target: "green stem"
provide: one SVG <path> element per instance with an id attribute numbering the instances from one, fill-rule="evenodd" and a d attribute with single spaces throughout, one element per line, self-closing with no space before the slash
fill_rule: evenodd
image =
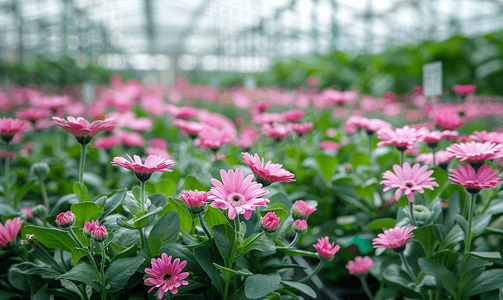
<path id="1" fill-rule="evenodd" d="M 41 184 L 41 189 L 44 203 L 48 214 L 50 210 L 50 206 L 48 196 L 46 190 L 44 181 L 42 181 Z"/>
<path id="2" fill-rule="evenodd" d="M 239 222 L 239 215 L 238 215 L 234 218 L 235 232 L 235 237 L 233 246 L 229 260 L 227 264 L 226 263 L 226 267 L 232 269 L 232 266 L 234 262 L 234 258 L 238 247 L 237 248 L 238 238 L 238 233 L 240 225 Z M 233 274 L 227 271 L 225 275 L 225 281 L 224 296 L 223 300 L 227 300 L 228 298 L 228 294 L 231 281 L 232 277 Z"/>
<path id="3" fill-rule="evenodd" d="M 402 165 L 403 167 L 404 157 L 404 151 L 399 151 L 400 153 L 400 165 Z"/>
<path id="4" fill-rule="evenodd" d="M 79 248 L 87 249 L 81 242 L 77 237 L 74 232 L 71 226 L 69 227 L 67 227 L 67 229 L 74 241 L 78 244 Z"/>
<path id="5" fill-rule="evenodd" d="M 249 245 L 251 244 L 256 240 L 260 238 L 266 234 L 266 232 L 265 231 L 261 231 L 263 232 L 259 233 L 253 238 L 248 242 L 245 244 L 244 248 L 245 248 Z"/>
<path id="6" fill-rule="evenodd" d="M 199 220 L 200 224 L 203 229 L 203 230 L 209 240 L 210 238 L 211 240 L 212 236 L 207 227 L 203 219 L 202 214 L 203 213 L 199 213 L 198 215 L 197 213 Z"/>
<path id="7" fill-rule="evenodd" d="M 86 152 L 85 154 L 86 148 L 86 144 L 84 140 L 81 145 L 80 165 L 79 168 L 79 182 L 83 184 L 84 184 L 83 175 L 84 174 L 85 158 Z"/>
<path id="8" fill-rule="evenodd" d="M 50 260 L 56 268 L 58 268 L 62 273 L 66 273 L 66 270 L 54 259 L 52 255 L 51 255 L 43 248 L 39 242 L 37 242 L 35 246 L 37 251 Z"/>
<path id="9" fill-rule="evenodd" d="M 325 261 L 321 259 L 319 263 L 313 272 L 308 276 L 296 282 L 301 283 L 302 283 L 307 281 L 317 274 L 323 267 L 325 265 Z"/>
<path id="10" fill-rule="evenodd" d="M 70 234 L 70 235 L 79 246 L 79 248 L 81 248 L 83 250 L 90 261 L 96 274 L 98 280 L 101 278 L 99 269 L 98 268 L 94 260 L 94 258 L 91 254 L 88 248 L 83 245 L 77 237 L 74 232 L 71 226 L 67 228 L 67 229 Z"/>
<path id="11" fill-rule="evenodd" d="M 11 202 L 10 195 L 10 149 L 11 145 L 9 141 L 7 144 L 7 148 L 5 162 L 5 186 L 6 184 L 5 191 L 5 196 L 7 201 L 12 207 L 14 203 L 9 203 Z"/>
<path id="12" fill-rule="evenodd" d="M 141 210 L 144 210 L 145 208 L 145 188 L 146 182 L 144 181 L 140 181 L 140 200 Z"/>
<path id="13" fill-rule="evenodd" d="M 94 257 L 94 241 L 91 237 L 90 242 L 90 248 L 91 256 Z"/>
<path id="14" fill-rule="evenodd" d="M 145 244 L 144 239 L 143 228 L 138 228 L 139 235 L 140 239 L 140 247 L 143 249 L 145 249 Z"/>
<path id="15" fill-rule="evenodd" d="M 471 235 L 472 225 L 473 215 L 474 205 L 473 201 L 475 197 L 470 193 L 469 192 L 468 207 L 468 229 L 466 235 L 466 242 L 464 252 L 464 263 L 466 264 L 467 259 L 467 255 L 470 250 L 470 248 L 472 240 L 472 233 Z"/>
<path id="16" fill-rule="evenodd" d="M 101 272 L 100 270 L 101 275 L 101 279 L 104 284 L 105 282 L 104 270 L 105 268 L 105 257 L 106 259 L 105 252 L 105 247 L 104 243 L 100 243 L 100 244 L 102 251 Z"/>
<path id="17" fill-rule="evenodd" d="M 436 159 L 435 155 L 436 151 L 435 152 L 436 147 L 432 148 L 430 149 L 432 149 L 433 159 L 433 167 L 437 166 L 436 165 Z"/>
<path id="18" fill-rule="evenodd" d="M 401 257 L 402 262 L 404 265 L 406 270 L 409 275 L 413 280 L 416 284 L 416 285 L 419 284 L 418 280 L 414 273 L 412 271 L 403 253 L 399 253 L 400 259 Z"/>
<path id="19" fill-rule="evenodd" d="M 411 217 L 411 221 L 413 225 L 417 227 L 417 224 L 415 220 L 413 207 L 413 203 L 411 202 L 409 202 L 410 213 Z"/>
<path id="20" fill-rule="evenodd" d="M 361 283 L 363 289 L 368 298 L 372 300 L 373 298 L 374 300 L 374 296 L 373 296 L 366 280 L 366 276 L 364 275 L 359 275 L 358 277 Z"/>
<path id="21" fill-rule="evenodd" d="M 297 231 L 294 239 L 287 247 L 289 248 L 295 246 L 298 241 L 299 241 L 301 234 L 300 235 Z"/>

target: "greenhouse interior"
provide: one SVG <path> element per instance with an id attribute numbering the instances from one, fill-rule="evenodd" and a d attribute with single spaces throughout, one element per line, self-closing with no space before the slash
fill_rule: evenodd
<path id="1" fill-rule="evenodd" d="M 503 300 L 503 0 L 495 0 L 83 0 L 0 0 L 0 299 L 137 300 L 141 299 L 232 300 L 262 299 L 295 300 L 396 300 Z"/>

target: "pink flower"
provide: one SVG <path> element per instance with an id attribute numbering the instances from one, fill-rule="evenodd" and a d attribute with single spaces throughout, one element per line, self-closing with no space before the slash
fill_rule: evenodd
<path id="1" fill-rule="evenodd" d="M 91 232 L 91 236 L 93 240 L 100 243 L 104 241 L 108 235 L 108 234 L 107 230 L 105 226 L 101 225 L 102 226 L 98 226 Z"/>
<path id="2" fill-rule="evenodd" d="M 26 121 L 18 119 L 6 118 L 0 118 L 0 134 L 5 142 L 10 142 L 16 134 L 28 131 L 32 128 L 31 124 Z"/>
<path id="3" fill-rule="evenodd" d="M 330 244 L 329 242 L 329 238 L 330 237 L 326 236 L 318 240 L 318 244 L 313 244 L 313 248 L 314 246 L 318 252 L 318 253 L 322 258 L 331 259 L 340 249 L 340 245 L 335 245 L 335 243 Z"/>
<path id="4" fill-rule="evenodd" d="M 492 170 L 492 166 L 482 165 L 476 173 L 471 165 L 464 166 L 460 164 L 458 169 L 449 169 L 450 174 L 448 178 L 452 180 L 454 184 L 461 185 L 465 187 L 469 192 L 474 193 L 478 193 L 482 189 L 489 188 L 493 188 L 503 182 L 498 180 L 501 178 L 495 175 L 499 174 L 498 170 Z"/>
<path id="5" fill-rule="evenodd" d="M 83 231 L 83 235 L 88 238 L 91 238 L 92 236 L 92 232 L 100 226 L 98 220 L 94 220 L 90 222 L 85 222 Z"/>
<path id="6" fill-rule="evenodd" d="M 114 136 L 109 136 L 105 137 L 100 137 L 95 140 L 93 144 L 92 148 L 96 150 L 101 149 L 110 149 L 119 144 L 120 143 L 120 139 Z"/>
<path id="7" fill-rule="evenodd" d="M 182 119 L 176 119 L 171 123 L 175 126 L 178 127 L 186 132 L 190 135 L 195 136 L 202 130 L 206 127 L 203 123 L 191 121 L 187 121 Z"/>
<path id="8" fill-rule="evenodd" d="M 177 118 L 184 119 L 190 119 L 196 117 L 199 112 L 200 111 L 196 108 L 190 107 L 175 107 L 175 109 L 170 112 Z"/>
<path id="9" fill-rule="evenodd" d="M 63 212 L 59 214 L 58 215 L 56 218 L 56 224 L 60 227 L 67 228 L 65 227 L 70 227 L 74 224 L 75 220 L 75 215 L 70 211 L 66 211 L 68 212 Z"/>
<path id="10" fill-rule="evenodd" d="M 229 169 L 228 173 L 223 170 L 220 171 L 222 182 L 212 178 L 211 183 L 215 186 L 211 188 L 207 199 L 214 200 L 211 204 L 212 207 L 220 208 L 224 210 L 228 208 L 228 215 L 230 219 L 234 219 L 237 214 L 243 214 L 247 220 L 251 217 L 252 211 L 259 206 L 266 206 L 269 201 L 268 199 L 258 198 L 269 193 L 269 191 L 262 189 L 262 185 L 253 181 L 253 175 L 249 175 L 245 178 L 242 170 L 238 168 L 235 172 Z"/>
<path id="11" fill-rule="evenodd" d="M 305 123 L 292 123 L 291 126 L 292 130 L 297 133 L 300 134 L 304 134 L 310 131 L 314 126 L 312 122 L 309 122 Z"/>
<path id="12" fill-rule="evenodd" d="M 397 227 L 390 229 L 385 230 L 384 233 L 378 234 L 378 237 L 373 240 L 373 248 L 389 248 L 396 249 L 395 251 L 399 252 L 405 250 L 405 245 L 414 235 L 410 232 L 416 227 L 412 226 L 408 226 L 400 227 Z"/>
<path id="13" fill-rule="evenodd" d="M 294 221 L 293 228 L 297 233 L 305 233 L 305 232 L 307 229 L 307 222 L 306 220 L 298 219 Z"/>
<path id="14" fill-rule="evenodd" d="M 453 157 L 457 158 L 461 161 L 466 161 L 474 165 L 475 168 L 486 160 L 498 158 L 503 156 L 503 144 L 494 144 L 489 142 L 481 143 L 472 141 L 468 143 L 454 144 L 446 148 L 446 149 Z"/>
<path id="15" fill-rule="evenodd" d="M 440 150 L 435 152 L 435 162 L 436 166 L 447 164 L 453 157 L 450 153 L 444 150 Z M 416 162 L 421 162 L 425 164 L 429 164 L 433 162 L 433 153 L 420 153 L 415 159 Z"/>
<path id="16" fill-rule="evenodd" d="M 150 140 L 150 145 L 151 147 L 160 148 L 168 148 L 168 142 L 164 139 L 158 138 L 154 138 Z"/>
<path id="17" fill-rule="evenodd" d="M 217 150 L 224 145 L 233 141 L 234 138 L 229 131 L 225 130 L 221 130 L 213 127 L 209 127 L 200 131 L 198 134 L 201 140 L 201 146 Z"/>
<path id="18" fill-rule="evenodd" d="M 257 129 L 254 127 L 248 126 L 244 126 L 241 130 L 241 134 L 234 143 L 234 144 L 242 149 L 248 149 L 252 147 L 258 140 L 259 139 L 259 135 Z"/>
<path id="19" fill-rule="evenodd" d="M 363 257 L 357 256 L 354 261 L 349 261 L 347 265 L 346 264 L 346 269 L 348 270 L 351 275 L 355 275 L 366 274 L 369 270 L 371 268 L 375 265 L 372 259 L 368 256 Z"/>
<path id="20" fill-rule="evenodd" d="M 325 135 L 330 138 L 334 138 L 337 134 L 337 130 L 333 128 L 328 128 L 327 130 L 326 128 Z"/>
<path id="21" fill-rule="evenodd" d="M 435 123 L 442 128 L 448 130 L 453 130 L 463 125 L 465 121 L 458 114 L 458 112 L 455 107 L 448 106 L 444 107 L 436 107 L 434 113 Z"/>
<path id="22" fill-rule="evenodd" d="M 33 207 L 25 207 L 21 208 L 21 210 L 24 214 L 25 212 L 26 217 L 29 219 L 33 218 L 32 211 Z"/>
<path id="23" fill-rule="evenodd" d="M 319 83 L 319 79 L 317 77 L 313 76 L 310 76 L 306 78 L 306 85 L 310 87 L 314 87 L 318 85 Z"/>
<path id="24" fill-rule="evenodd" d="M 487 142 L 498 144 L 499 144 L 503 143 L 503 134 L 499 132 L 488 132 L 484 130 L 480 132 L 476 131 L 475 131 L 469 136 L 472 140 L 484 143 Z"/>
<path id="25" fill-rule="evenodd" d="M 292 216 L 295 220 L 299 219 L 306 220 L 309 216 L 310 215 L 316 211 L 317 209 L 309 205 L 305 202 L 302 200 L 297 200 L 294 204 L 292 208 Z"/>
<path id="26" fill-rule="evenodd" d="M 174 159 L 168 151 L 164 148 L 159 148 L 149 147 L 144 150 L 144 153 L 148 155 L 152 155 L 161 157 L 169 160 L 173 160 L 174 162 Z"/>
<path id="27" fill-rule="evenodd" d="M 424 91 L 424 90 L 423 86 L 415 86 L 412 90 L 413 94 L 416 95 L 422 95 Z"/>
<path id="28" fill-rule="evenodd" d="M 318 145 L 320 149 L 324 150 L 333 151 L 337 151 L 341 148 L 340 147 L 339 143 L 332 141 L 320 141 L 319 145 Z"/>
<path id="29" fill-rule="evenodd" d="M 198 214 L 204 210 L 207 203 L 208 193 L 201 191 L 196 190 L 194 191 L 189 190 L 189 191 L 184 190 L 180 193 L 178 197 L 186 204 L 190 212 L 194 214 Z"/>
<path id="30" fill-rule="evenodd" d="M 282 164 L 275 164 L 270 161 L 264 164 L 264 158 L 261 159 L 256 153 L 253 157 L 248 153 L 242 153 L 244 163 L 248 165 L 253 172 L 253 173 L 257 175 L 257 182 L 265 183 L 261 181 L 272 182 L 290 182 L 294 181 L 294 174 L 286 170 L 282 169 Z"/>
<path id="31" fill-rule="evenodd" d="M 291 126 L 290 126 L 283 124 L 274 123 L 273 125 L 264 125 L 262 129 L 263 133 L 269 137 L 274 138 L 278 140 L 285 138 L 292 130 Z"/>
<path id="32" fill-rule="evenodd" d="M 0 158 L 5 159 L 7 158 L 7 155 L 5 151 L 0 151 Z M 14 158 L 15 160 L 16 154 L 15 152 L 9 152 L 9 159 L 13 160 Z"/>
<path id="33" fill-rule="evenodd" d="M 131 147 L 139 147 L 144 145 L 145 141 L 143 137 L 140 133 L 136 132 L 135 132 L 122 131 L 117 133 L 117 135 L 120 140 L 122 144 Z"/>
<path id="34" fill-rule="evenodd" d="M 293 122 L 297 122 L 301 121 L 304 117 L 305 116 L 305 112 L 299 109 L 291 109 L 293 110 L 289 110 L 282 113 L 282 118 L 284 121 Z"/>
<path id="35" fill-rule="evenodd" d="M 127 154 L 129 161 L 122 157 L 115 157 L 110 164 L 120 166 L 135 172 L 137 177 L 141 181 L 147 181 L 150 177 L 151 173 L 156 172 L 172 172 L 172 170 L 166 169 L 174 166 L 173 161 L 158 156 L 150 155 L 146 158 L 145 163 L 142 163 L 141 159 L 138 155 L 134 155 L 134 160 Z"/>
<path id="36" fill-rule="evenodd" d="M 459 95 L 467 95 L 473 93 L 475 93 L 476 89 L 476 86 L 474 85 L 454 85 L 452 88 L 453 92 Z"/>
<path id="37" fill-rule="evenodd" d="M 276 231 L 279 226 L 280 222 L 280 218 L 273 212 L 275 211 L 270 211 L 262 218 L 261 223 L 261 227 L 264 231 L 268 233 L 272 233 Z"/>
<path id="38" fill-rule="evenodd" d="M 16 217 L 16 218 L 5 221 L 5 225 L 0 224 L 0 247 L 3 247 L 7 245 L 7 243 L 12 242 L 16 239 L 18 233 L 21 228 L 23 221 L 20 217 Z"/>
<path id="39" fill-rule="evenodd" d="M 443 133 L 440 131 L 428 131 L 424 136 L 423 141 L 429 145 L 429 146 L 432 145 L 432 147 L 436 147 L 439 141 L 443 139 L 445 137 Z"/>
<path id="40" fill-rule="evenodd" d="M 421 142 L 425 134 L 427 134 L 427 129 L 423 128 L 418 129 L 409 127 L 410 126 L 405 126 L 402 128 L 398 128 L 394 130 L 387 128 L 380 129 L 377 133 L 377 137 L 383 141 L 377 143 L 377 146 L 392 145 L 397 147 L 400 151 L 404 151 L 407 146 L 411 146 L 415 142 Z"/>
<path id="41" fill-rule="evenodd" d="M 175 295 L 178 291 L 178 287 L 189 284 L 189 281 L 183 280 L 190 275 L 189 272 L 180 273 L 186 265 L 187 261 L 180 263 L 180 259 L 176 258 L 171 264 L 172 255 L 168 257 L 166 253 L 162 253 L 161 258 L 151 260 L 152 268 L 146 268 L 145 272 L 153 278 L 148 278 L 144 280 L 144 284 L 152 287 L 149 292 L 155 288 L 159 287 L 158 294 L 159 299 L 163 298 L 163 294 L 168 291 L 171 291 Z"/>
<path id="42" fill-rule="evenodd" d="M 40 119 L 46 118 L 51 116 L 51 111 L 47 109 L 41 108 L 27 108 L 29 109 L 19 110 L 16 113 L 16 117 L 30 121 L 34 121 Z"/>
<path id="43" fill-rule="evenodd" d="M 433 174 L 433 170 L 428 170 L 428 166 L 422 166 L 422 168 L 418 162 L 411 168 L 410 163 L 404 162 L 403 168 L 398 165 L 393 165 L 394 173 L 388 170 L 383 175 L 384 180 L 379 183 L 385 185 L 384 192 L 393 188 L 398 188 L 395 192 L 395 199 L 398 200 L 403 192 L 407 197 L 410 202 L 414 202 L 414 190 L 422 194 L 424 193 L 424 188 L 432 189 L 439 186 L 435 181 L 435 178 L 429 176 Z"/>
<path id="44" fill-rule="evenodd" d="M 112 119 L 106 119 L 102 121 L 100 120 L 90 123 L 82 117 L 75 118 L 70 115 L 67 120 L 57 117 L 52 117 L 53 124 L 57 126 L 71 134 L 75 136 L 79 142 L 84 143 L 82 142 L 88 143 L 94 135 L 100 132 L 105 131 L 109 131 L 115 127 L 115 121 Z"/>

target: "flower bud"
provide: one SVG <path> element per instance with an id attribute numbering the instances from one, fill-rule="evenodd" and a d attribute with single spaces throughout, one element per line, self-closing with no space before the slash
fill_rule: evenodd
<path id="1" fill-rule="evenodd" d="M 36 163 L 31 166 L 30 169 L 30 174 L 35 177 L 41 182 L 42 182 L 45 180 L 49 173 L 50 169 L 47 163 L 41 162 L 40 163 Z"/>
<path id="2" fill-rule="evenodd" d="M 194 191 L 189 191 L 183 190 L 180 195 L 179 193 L 179 198 L 186 204 L 190 212 L 194 214 L 198 214 L 205 210 L 205 209 L 207 202 L 208 193 L 201 191 L 196 190 Z"/>
<path id="3" fill-rule="evenodd" d="M 31 248 L 35 246 L 37 242 L 37 241 L 36 237 L 32 234 L 25 234 L 26 238 L 25 240 L 21 240 L 21 245 L 25 246 L 27 248 Z"/>
<path id="4" fill-rule="evenodd" d="M 295 220 L 299 219 L 306 220 L 310 214 L 311 214 L 318 209 L 312 207 L 302 200 L 297 200 L 294 204 L 294 205 L 292 209 L 292 216 Z"/>
<path id="5" fill-rule="evenodd" d="M 66 211 L 68 212 L 60 213 L 56 218 L 56 223 L 58 226 L 63 228 L 70 227 L 74 224 L 75 220 L 75 215 L 70 211 Z"/>
<path id="6" fill-rule="evenodd" d="M 265 232 L 270 233 L 274 233 L 277 229 L 278 228 L 280 223 L 280 218 L 273 212 L 275 211 L 270 211 L 263 217 L 261 223 L 261 227 Z"/>
<path id="7" fill-rule="evenodd" d="M 92 238 L 92 232 L 97 228 L 100 226 L 98 222 L 98 220 L 94 220 L 90 222 L 85 222 L 83 231 L 83 235 L 87 238 Z"/>
<path id="8" fill-rule="evenodd" d="M 430 218 L 432 214 L 429 208 L 423 205 L 418 205 L 414 204 L 413 209 L 414 213 L 414 217 L 416 221 L 426 221 Z M 410 210 L 409 213 L 410 215 Z"/>
<path id="9" fill-rule="evenodd" d="M 31 211 L 31 213 L 34 218 L 43 219 L 47 216 L 47 210 L 45 206 L 43 205 L 36 205 Z"/>
<path id="10" fill-rule="evenodd" d="M 94 241 L 101 243 L 105 240 L 108 235 L 108 234 L 107 230 L 105 226 L 101 225 L 94 229 L 91 234 Z"/>
<path id="11" fill-rule="evenodd" d="M 298 219 L 294 221 L 293 227 L 294 231 L 300 234 L 302 234 L 306 232 L 307 230 L 307 221 L 305 220 Z"/>
<path id="12" fill-rule="evenodd" d="M 329 237 L 327 236 L 320 239 L 318 239 L 318 243 L 317 244 L 313 244 L 313 246 L 318 252 L 318 256 L 321 260 L 325 260 L 328 261 L 332 260 L 334 255 L 340 250 L 340 245 L 335 245 L 335 243 L 330 244 L 329 241 Z"/>

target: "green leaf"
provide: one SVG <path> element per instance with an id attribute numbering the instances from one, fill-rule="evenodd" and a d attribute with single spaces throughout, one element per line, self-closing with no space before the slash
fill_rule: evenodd
<path id="1" fill-rule="evenodd" d="M 129 247 L 123 250 L 118 253 L 113 257 L 112 262 L 118 259 L 123 258 L 129 257 L 135 255 L 137 255 L 136 254 L 138 250 L 138 245 L 136 244 L 134 244 Z M 112 247 L 114 247 L 114 245 L 112 242 Z M 115 251 L 115 248 L 114 249 Z"/>
<path id="2" fill-rule="evenodd" d="M 65 230 L 54 228 L 48 228 L 31 225 L 24 225 L 23 228 L 25 229 L 22 231 L 26 234 L 34 234 L 38 241 L 39 241 L 44 245 L 49 248 L 60 248 L 70 252 L 76 247 L 78 246 L 74 240 L 70 237 L 69 233 Z"/>
<path id="3" fill-rule="evenodd" d="M 199 265 L 197 261 L 194 256 L 193 252 L 182 245 L 177 243 L 169 243 L 161 246 L 161 253 L 165 253 L 169 256 L 171 256 L 174 258 L 180 258 L 180 261 L 187 261 L 187 264 L 184 270 L 191 271 L 198 273 L 203 273 L 203 269 Z"/>
<path id="4" fill-rule="evenodd" d="M 74 226 L 79 227 L 83 227 L 85 222 L 87 222 L 98 218 L 103 212 L 103 207 L 99 207 L 93 202 L 80 202 L 72 205 L 71 210 L 75 216 L 75 222 Z"/>
<path id="5" fill-rule="evenodd" d="M 14 207 L 17 207 L 18 204 L 21 199 L 26 193 L 34 184 L 35 182 L 34 180 L 30 180 L 22 185 L 16 192 L 15 196 L 14 197 Z"/>
<path id="6" fill-rule="evenodd" d="M 33 300 L 47 300 L 51 299 L 49 297 L 48 288 L 48 284 L 46 284 L 41 288 L 37 291 L 37 293 L 30 299 Z"/>
<path id="7" fill-rule="evenodd" d="M 317 295 L 315 291 L 309 286 L 305 284 L 291 281 L 282 280 L 281 283 L 288 286 L 296 289 L 300 291 L 313 298 L 317 298 Z"/>
<path id="8" fill-rule="evenodd" d="M 274 242 L 267 236 L 263 236 L 257 239 L 251 243 L 249 243 L 254 237 L 262 233 L 256 233 L 249 236 L 242 244 L 244 248 L 241 250 L 239 256 L 241 257 L 245 254 L 253 250 L 258 250 L 254 254 L 259 257 L 263 257 L 265 256 L 274 254 L 276 251 L 276 246 Z"/>
<path id="9" fill-rule="evenodd" d="M 180 218 L 180 228 L 186 232 L 189 232 L 192 226 L 192 214 L 186 209 L 186 205 L 184 204 L 182 200 L 176 199 L 177 198 L 168 197 L 168 201 L 171 206 L 173 211 L 177 212 Z"/>
<path id="10" fill-rule="evenodd" d="M 106 202 L 104 205 L 103 210 L 104 210 L 102 214 L 99 218 L 100 222 L 101 221 L 107 216 L 113 212 L 117 207 L 119 207 L 125 197 L 125 196 L 127 189 L 127 187 L 116 192 L 111 196 L 107 198 Z"/>
<path id="11" fill-rule="evenodd" d="M 191 176 L 186 176 L 184 180 L 184 186 L 185 190 L 192 190 L 205 191 L 209 191 L 209 188 L 203 186 L 195 177 Z"/>
<path id="12" fill-rule="evenodd" d="M 326 155 L 317 155 L 316 159 L 318 166 L 322 172 L 323 178 L 327 181 L 328 181 L 334 172 L 335 168 L 338 163 L 338 162 L 337 158 Z"/>
<path id="13" fill-rule="evenodd" d="M 100 287 L 92 281 L 99 280 L 96 273 L 91 265 L 86 263 L 81 263 L 71 269 L 71 270 L 60 276 L 56 279 L 64 279 L 81 282 L 91 286 L 97 291 L 101 292 Z"/>
<path id="14" fill-rule="evenodd" d="M 399 265 L 395 264 L 391 264 L 386 267 L 382 273 L 383 278 L 387 280 L 388 281 L 401 285 L 401 286 L 410 290 L 412 288 L 408 285 L 411 281 L 409 276 L 405 271 L 401 269 Z"/>
<path id="15" fill-rule="evenodd" d="M 392 218 L 382 218 L 374 220 L 372 222 L 367 225 L 367 229 L 370 230 L 381 230 L 384 228 L 388 229 L 389 228 L 394 228 L 396 225 L 396 220 Z"/>
<path id="16" fill-rule="evenodd" d="M 272 292 L 273 292 L 280 288 L 281 280 L 280 274 L 270 274 L 266 275 L 262 274 L 253 275 L 247 278 L 245 282 L 245 295 L 249 298 L 255 299 L 257 298 L 261 298 Z"/>
<path id="17" fill-rule="evenodd" d="M 501 253 L 499 252 L 490 252 L 476 251 L 472 251 L 467 253 L 481 258 L 490 259 L 501 259 Z"/>
<path id="18" fill-rule="evenodd" d="M 13 292 L 2 290 L 0 290 L 0 299 L 4 299 L 5 300 L 13 298 L 21 298 L 22 300 L 22 296 L 19 294 Z"/>
<path id="19" fill-rule="evenodd" d="M 287 207 L 285 205 L 281 204 L 277 203 L 279 204 L 273 204 L 267 207 L 266 209 L 262 210 L 259 212 L 262 217 L 269 212 L 272 211 L 282 220 L 288 215 L 289 211 Z"/>
<path id="20" fill-rule="evenodd" d="M 180 220 L 178 214 L 175 212 L 170 212 L 165 215 L 159 219 L 152 229 L 148 238 L 148 243 L 152 256 L 156 257 L 160 255 L 160 250 L 163 245 L 167 243 L 174 242 L 177 240 L 180 229 Z"/>
<path id="21" fill-rule="evenodd" d="M 211 280 L 214 286 L 216 287 L 220 294 L 222 294 L 224 289 L 224 281 L 220 275 L 220 272 L 213 264 L 214 261 L 221 260 L 220 257 L 217 257 L 210 247 L 206 246 L 201 246 L 194 249 L 193 252 L 195 258 L 201 267 Z"/>
<path id="22" fill-rule="evenodd" d="M 447 176 L 446 172 L 442 169 L 438 167 L 434 167 L 430 169 L 434 171 L 431 177 L 434 177 L 436 182 L 439 184 L 439 187 L 434 187 L 434 190 L 426 189 L 424 189 L 424 194 L 431 200 L 433 200 L 442 190 L 447 181 Z"/>
<path id="23" fill-rule="evenodd" d="M 303 250 L 299 250 L 295 248 L 279 247 L 275 248 L 279 251 L 284 252 L 285 255 L 288 256 L 293 256 L 297 255 L 309 257 L 314 257 L 312 258 L 318 257 L 318 254 L 314 252 L 305 251 Z"/>
<path id="24" fill-rule="evenodd" d="M 362 165 L 371 165 L 371 163 L 368 157 L 365 153 L 359 152 L 355 152 L 357 153 L 353 153 L 348 159 L 348 162 L 356 169 L 357 166 Z"/>
<path id="25" fill-rule="evenodd" d="M 414 238 L 422 244 L 427 252 L 427 255 L 433 252 L 438 242 L 435 237 L 435 236 L 433 232 L 433 227 L 432 225 L 428 225 L 428 226 L 416 228 L 414 231 Z"/>
<path id="26" fill-rule="evenodd" d="M 219 226 L 213 227 L 214 240 L 218 250 L 225 262 L 226 265 L 229 260 L 232 252 L 234 243 L 234 239 L 233 230 L 227 228 L 226 232 Z"/>
<path id="27" fill-rule="evenodd" d="M 221 225 L 226 223 L 228 222 L 224 215 L 223 214 L 219 209 L 209 206 L 208 206 L 204 215 L 203 219 L 209 229 L 212 230 L 213 227 L 217 225 Z"/>
<path id="28" fill-rule="evenodd" d="M 105 274 L 105 285 L 110 287 L 108 288 L 109 292 L 114 293 L 119 291 L 124 288 L 127 283 L 129 279 L 137 270 L 146 258 L 140 257 L 134 257 L 132 258 L 122 258 L 112 262 L 107 268 Z"/>
<path id="29" fill-rule="evenodd" d="M 76 182 L 73 186 L 73 190 L 76 195 L 79 202 L 83 202 L 87 200 L 88 189 L 87 188 L 84 183 Z"/>
<path id="30" fill-rule="evenodd" d="M 125 228 L 131 230 L 136 230 L 136 227 L 132 226 L 134 225 L 131 225 L 126 221 L 120 218 L 117 218 L 116 221 L 119 226 L 123 228 Z"/>
<path id="31" fill-rule="evenodd" d="M 236 270 L 224 267 L 219 265 L 215 263 L 213 263 L 214 266 L 225 274 L 225 272 L 229 272 L 235 275 L 251 276 L 253 273 L 249 271 L 249 270 L 245 268 L 241 270 Z"/>
<path id="32" fill-rule="evenodd" d="M 85 250 L 84 250 L 81 248 L 74 248 L 71 253 L 72 259 L 74 265 L 78 265 L 80 259 L 86 256 Z"/>
<path id="33" fill-rule="evenodd" d="M 468 284 L 466 288 L 467 292 L 464 296 L 466 297 L 470 297 L 475 295 L 479 295 L 486 292 L 501 288 L 503 280 L 503 269 L 493 269 L 491 270 L 485 271 L 477 278 Z"/>
<path id="34" fill-rule="evenodd" d="M 161 211 L 162 211 L 162 207 L 156 207 L 152 205 L 152 206 L 149 207 L 149 211 L 146 213 L 135 219 L 134 218 L 134 223 L 133 223 L 136 228 L 141 228 L 145 226 L 149 220 L 148 218 L 154 217 L 154 215 Z"/>
<path id="35" fill-rule="evenodd" d="M 434 261 L 427 258 L 423 257 L 419 259 L 419 267 L 425 274 L 434 276 L 437 282 L 443 287 L 456 299 L 458 299 L 457 290 L 458 292 L 458 284 L 455 275 L 448 269 Z"/>

